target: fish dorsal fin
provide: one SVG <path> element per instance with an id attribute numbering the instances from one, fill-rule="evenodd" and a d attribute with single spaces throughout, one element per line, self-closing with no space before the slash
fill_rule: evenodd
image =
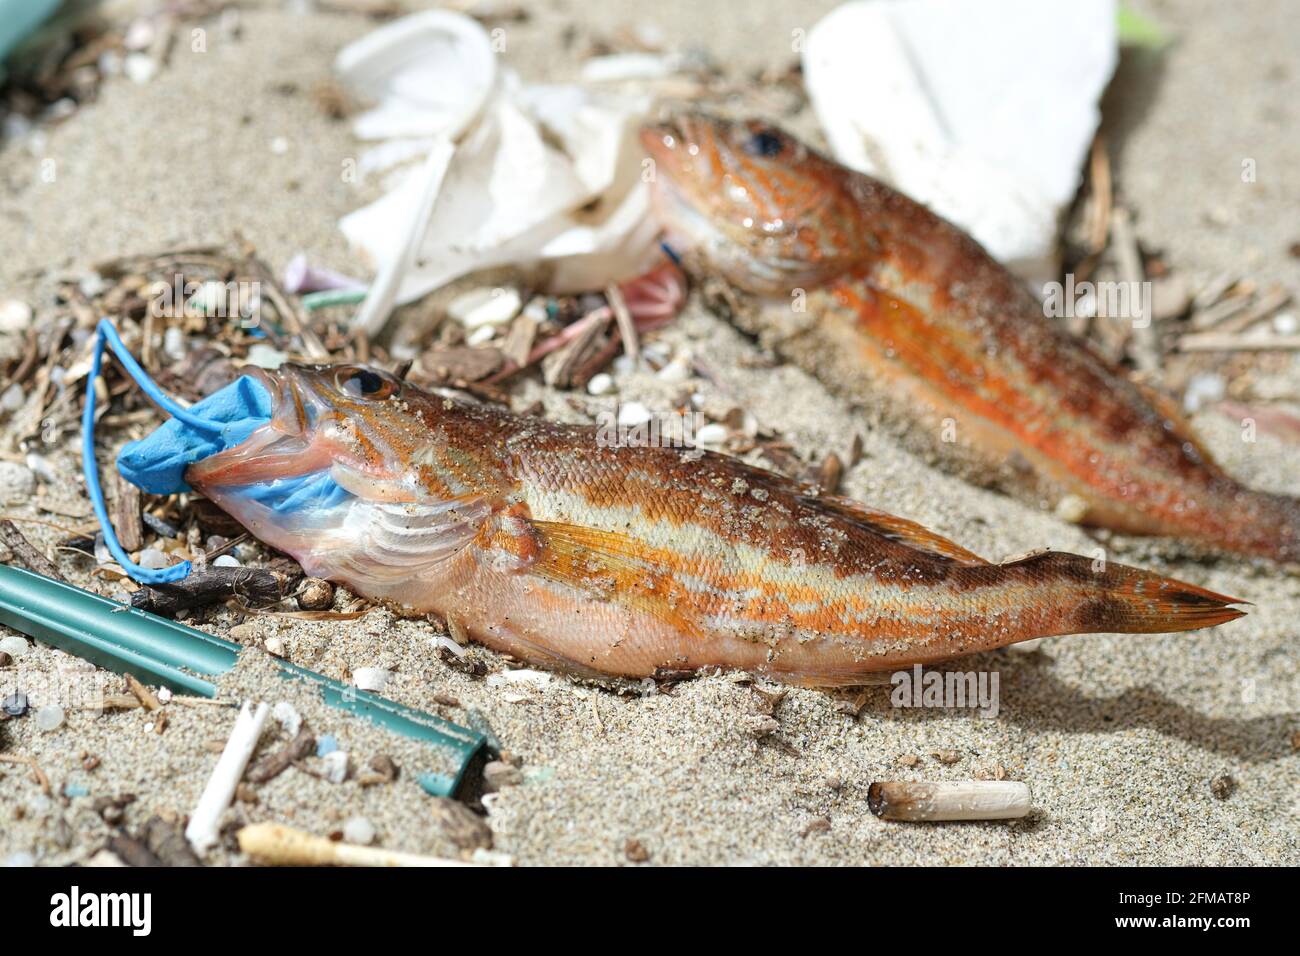
<path id="1" fill-rule="evenodd" d="M 701 637 L 704 633 L 688 612 L 691 605 L 687 592 L 677 580 L 664 557 L 642 542 L 623 534 L 559 522 L 530 520 L 530 524 L 542 540 L 541 555 L 527 570 L 551 581 L 568 585 L 593 597 L 623 604 L 644 612 L 687 634 Z"/>
<path id="2" fill-rule="evenodd" d="M 812 506 L 825 508 L 836 512 L 886 539 L 904 544 L 917 550 L 964 564 L 982 565 L 991 563 L 972 552 L 913 521 L 871 508 L 855 500 L 841 496 L 803 497 Z"/>

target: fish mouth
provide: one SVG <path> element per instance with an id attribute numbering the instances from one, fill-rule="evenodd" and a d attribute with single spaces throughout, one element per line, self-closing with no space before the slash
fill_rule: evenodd
<path id="1" fill-rule="evenodd" d="M 279 479 L 298 478 L 330 468 L 332 453 L 313 426 L 312 405 L 308 398 L 304 381 L 289 368 L 270 371 L 252 365 L 241 369 L 239 374 L 251 377 L 264 387 L 271 397 L 271 418 L 239 444 L 190 465 L 185 474 L 187 483 L 198 489 L 264 484 Z"/>

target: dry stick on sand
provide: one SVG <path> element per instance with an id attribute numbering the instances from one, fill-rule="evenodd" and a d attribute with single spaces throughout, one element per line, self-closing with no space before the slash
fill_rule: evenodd
<path id="1" fill-rule="evenodd" d="M 10 520 L 0 520 L 0 539 L 8 548 L 17 564 L 30 571 L 60 581 L 67 581 L 52 563 L 28 541 Z"/>
<path id="2" fill-rule="evenodd" d="M 274 823 L 259 823 L 243 827 L 238 834 L 240 849 L 258 862 L 273 865 L 345 865 L 399 867 L 463 867 L 477 864 L 448 859 L 343 843 L 337 843 L 305 831 Z"/>
<path id="3" fill-rule="evenodd" d="M 1110 235 L 1115 248 L 1120 278 L 1131 288 L 1138 288 L 1146 277 L 1130 211 L 1122 207 L 1113 209 L 1110 221 Z M 1151 314 L 1132 315 L 1133 323 L 1132 353 L 1140 371 L 1154 371 L 1159 365 L 1158 344 Z M 1137 302 L 1143 301 L 1139 294 Z"/>
<path id="4" fill-rule="evenodd" d="M 0 762 L 21 764 L 29 767 L 36 781 L 40 786 L 44 794 L 48 796 L 53 792 L 48 778 L 39 766 L 34 758 L 29 756 L 0 753 Z"/>
<path id="5" fill-rule="evenodd" d="M 614 313 L 625 353 L 630 358 L 635 360 L 639 352 L 639 344 L 635 322 L 626 304 L 623 294 L 616 284 L 611 284 L 606 288 L 605 293 L 610 306 Z"/>
<path id="6" fill-rule="evenodd" d="M 868 794 L 868 807 L 878 818 L 895 821 L 950 821 L 1006 819 L 1024 817 L 1031 810 L 1031 797 L 1029 787 L 1022 782 L 1001 781 L 910 782 L 901 781 L 872 782 Z"/>
<path id="7" fill-rule="evenodd" d="M 1245 351 L 1289 351 L 1300 350 L 1300 335 L 1264 336 L 1247 333 L 1224 333 L 1215 331 L 1185 335 L 1178 341 L 1178 350 L 1182 352 Z"/>
<path id="8" fill-rule="evenodd" d="M 114 491 L 112 522 L 122 548 L 128 552 L 138 551 L 143 545 L 143 531 L 141 515 L 141 498 L 140 491 L 136 486 L 125 480 L 115 468 L 112 472 Z"/>
<path id="9" fill-rule="evenodd" d="M 272 604 L 284 598 L 287 582 L 285 577 L 267 569 L 240 567 L 209 567 L 193 572 L 180 581 L 143 587 L 132 595 L 132 606 L 166 616 L 174 616 L 178 611 L 237 597 L 248 603 Z"/>

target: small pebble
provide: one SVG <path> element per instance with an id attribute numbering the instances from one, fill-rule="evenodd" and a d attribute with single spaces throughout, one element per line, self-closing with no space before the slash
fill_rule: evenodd
<path id="1" fill-rule="evenodd" d="M 74 782 L 69 782 L 64 785 L 63 791 L 65 796 L 69 798 L 80 797 L 84 797 L 89 795 L 89 789 L 85 784 Z"/>
<path id="2" fill-rule="evenodd" d="M 649 422 L 653 416 L 649 409 L 644 404 L 637 402 L 631 402 L 620 405 L 617 418 L 618 425 L 626 427 L 634 427 Z"/>
<path id="3" fill-rule="evenodd" d="M 728 436 L 728 431 L 725 425 L 718 423 L 710 423 L 700 427 L 696 433 L 696 442 L 700 445 L 715 446 L 719 447 L 724 444 Z"/>
<path id="4" fill-rule="evenodd" d="M 1300 320 L 1294 313 L 1288 312 L 1281 312 L 1274 316 L 1271 323 L 1274 331 L 1280 335 L 1292 335 L 1300 330 Z"/>
<path id="5" fill-rule="evenodd" d="M 0 669 L 9 667 L 14 662 L 12 657 L 7 651 L 0 651 Z"/>
<path id="6" fill-rule="evenodd" d="M 641 842 L 634 838 L 629 838 L 624 845 L 624 852 L 625 856 L 630 862 L 637 863 L 643 863 L 649 860 L 650 854 Z"/>
<path id="7" fill-rule="evenodd" d="M 156 570 L 166 568 L 170 566 L 170 562 L 164 552 L 157 548 L 153 547 L 142 549 L 136 562 L 143 568 Z"/>
<path id="8" fill-rule="evenodd" d="M 353 816 L 346 821 L 343 828 L 343 834 L 345 842 L 361 845 L 369 845 L 374 841 L 376 833 L 374 825 L 365 816 Z"/>
<path id="9" fill-rule="evenodd" d="M 36 478 L 32 471 L 16 462 L 0 461 L 0 503 L 15 504 L 24 502 L 29 499 L 35 490 Z"/>
<path id="10" fill-rule="evenodd" d="M 16 299 L 11 299 L 0 302 L 0 333 L 15 335 L 21 334 L 27 330 L 31 324 L 33 316 L 33 310 L 26 302 Z"/>
<path id="11" fill-rule="evenodd" d="M 146 84 L 155 76 L 158 70 L 158 63 L 146 53 L 130 53 L 123 59 L 123 71 L 130 80 L 137 84 Z"/>
<path id="12" fill-rule="evenodd" d="M 229 639 L 242 643 L 246 643 L 255 637 L 255 625 L 252 623 L 244 623 L 230 627 L 228 633 Z"/>
<path id="13" fill-rule="evenodd" d="M 932 752 L 931 756 L 935 759 L 944 764 L 950 765 L 959 761 L 961 757 L 958 751 L 950 749 L 945 749 Z"/>
<path id="14" fill-rule="evenodd" d="M 212 567 L 240 567 L 242 566 L 239 560 L 230 554 L 223 554 L 214 559 L 212 563 Z"/>
<path id="15" fill-rule="evenodd" d="M 464 343 L 471 348 L 480 346 L 485 344 L 493 339 L 496 333 L 495 327 L 488 325 L 484 325 L 474 330 L 467 335 Z"/>
<path id="16" fill-rule="evenodd" d="M 25 458 L 26 465 L 40 482 L 51 485 L 59 483 L 60 479 L 46 457 L 30 451 Z"/>
<path id="17" fill-rule="evenodd" d="M 691 377 L 691 366 L 683 359 L 674 359 L 657 372 L 656 377 L 663 381 L 671 383 L 679 383 L 685 381 Z"/>
<path id="18" fill-rule="evenodd" d="M 1236 781 L 1232 776 L 1225 774 L 1214 777 L 1210 784 L 1210 788 L 1214 797 L 1220 800 L 1226 800 L 1232 795 L 1236 788 Z"/>
<path id="19" fill-rule="evenodd" d="M 283 657 L 285 652 L 283 641 L 278 637 L 273 636 L 267 638 L 263 644 L 267 653 L 277 657 Z"/>
<path id="20" fill-rule="evenodd" d="M 17 384 L 12 384 L 0 394 L 0 411 L 10 413 L 15 412 L 22 408 L 24 401 L 24 393 L 22 387 Z"/>
<path id="21" fill-rule="evenodd" d="M 48 704 L 38 709 L 34 715 L 34 722 L 38 729 L 44 732 L 52 732 L 63 725 L 65 718 L 64 708 L 56 704 Z"/>
<path id="22" fill-rule="evenodd" d="M 178 362 L 185 358 L 187 350 L 185 336 L 180 327 L 171 326 L 166 329 L 163 338 L 163 350 L 167 357 Z"/>
<path id="23" fill-rule="evenodd" d="M 334 598 L 334 586 L 328 581 L 317 578 L 308 578 L 304 583 L 301 591 L 297 599 L 299 607 L 305 610 L 325 610 L 333 606 Z"/>
<path id="24" fill-rule="evenodd" d="M 317 740 L 316 754 L 320 757 L 323 757 L 338 750 L 338 744 L 335 736 L 329 734 L 320 736 Z"/>
<path id="25" fill-rule="evenodd" d="M 6 867 L 16 868 L 35 867 L 35 857 L 31 852 L 25 851 L 18 851 L 9 855 L 6 859 L 5 863 Z"/>
<path id="26" fill-rule="evenodd" d="M 324 775 L 326 779 L 335 784 L 340 784 L 346 780 L 348 774 L 349 756 L 346 751 L 334 750 L 325 755 L 322 759 L 324 763 Z"/>
<path id="27" fill-rule="evenodd" d="M 522 303 L 518 291 L 512 288 L 477 288 L 456 297 L 447 307 L 448 314 L 467 329 L 472 330 L 484 326 L 499 326 L 508 323 L 519 313 Z"/>
<path id="28" fill-rule="evenodd" d="M 275 704 L 272 709 L 272 716 L 281 726 L 289 737 L 296 737 L 302 725 L 302 718 L 298 711 L 289 702 L 281 701 Z"/>
<path id="29" fill-rule="evenodd" d="M 1055 510 L 1056 516 L 1066 522 L 1073 524 L 1081 523 L 1087 515 L 1088 504 L 1082 497 L 1072 494 L 1065 494 L 1057 503 Z"/>
<path id="30" fill-rule="evenodd" d="M 588 383 L 587 388 L 588 393 L 594 396 L 604 395 L 610 392 L 614 389 L 614 380 L 609 374 L 601 372 L 593 376 Z"/>
<path id="31" fill-rule="evenodd" d="M 518 785 L 523 782 L 523 775 L 519 769 L 500 760 L 488 762 L 485 766 L 483 772 L 484 789 L 491 794 L 504 788 Z"/>
<path id="32" fill-rule="evenodd" d="M 270 143 L 270 148 L 273 153 L 277 155 L 284 155 L 290 150 L 290 142 L 286 137 L 278 136 L 272 139 Z"/>
<path id="33" fill-rule="evenodd" d="M 25 638 L 18 635 L 9 635 L 0 640 L 0 650 L 8 654 L 15 659 L 25 655 L 30 651 L 30 646 Z"/>
<path id="34" fill-rule="evenodd" d="M 28 701 L 25 693 L 18 691 L 6 697 L 0 705 L 0 708 L 10 717 L 21 717 L 28 711 Z"/>

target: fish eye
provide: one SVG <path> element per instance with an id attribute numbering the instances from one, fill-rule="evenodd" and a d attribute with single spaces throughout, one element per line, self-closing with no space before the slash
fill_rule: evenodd
<path id="1" fill-rule="evenodd" d="M 387 399 L 398 389 L 396 383 L 370 369 L 356 366 L 345 366 L 336 372 L 335 381 L 338 388 L 347 395 L 354 398 Z"/>
<path id="2" fill-rule="evenodd" d="M 743 144 L 745 151 L 752 155 L 764 157 L 771 157 L 779 154 L 785 145 L 780 134 L 770 129 L 758 129 L 750 134 Z"/>

